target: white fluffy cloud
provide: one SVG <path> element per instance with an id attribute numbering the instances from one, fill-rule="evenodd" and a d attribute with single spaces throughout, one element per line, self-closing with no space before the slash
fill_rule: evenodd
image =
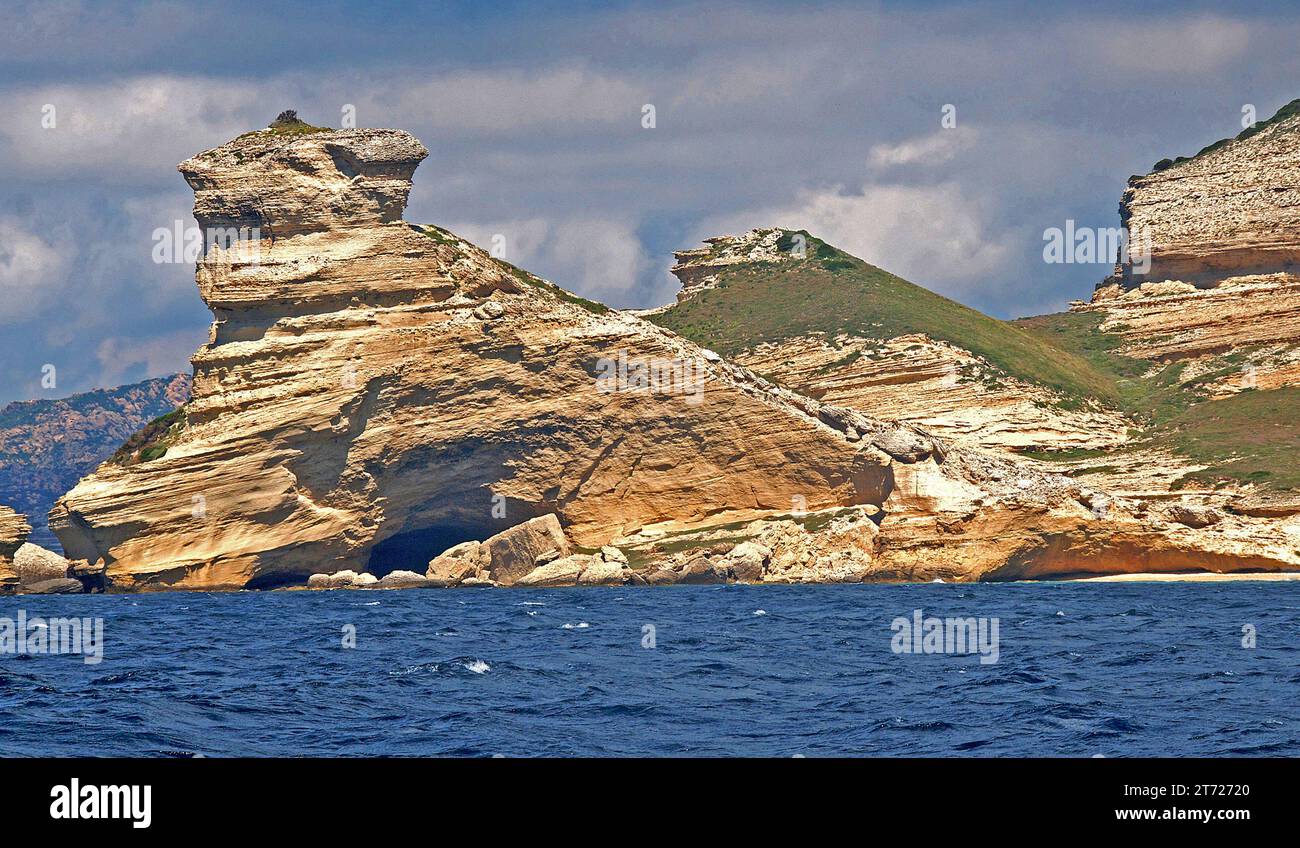
<path id="1" fill-rule="evenodd" d="M 37 233 L 29 231 L 20 220 L 9 217 L 0 218 L 0 325 L 19 323 L 33 317 L 46 306 L 64 295 L 68 281 L 66 277 L 76 248 L 66 233 Z"/>
<path id="2" fill-rule="evenodd" d="M 189 359 L 207 339 L 206 334 L 189 329 L 143 338 L 115 336 L 101 340 L 95 350 L 100 384 L 110 386 L 154 376 L 164 376 L 185 370 Z"/>
<path id="3" fill-rule="evenodd" d="M 0 146 L 7 149 L 7 166 L 29 173 L 33 171 L 65 176 L 90 170 L 100 181 L 122 176 L 154 182 L 179 179 L 173 170 L 176 162 L 269 120 L 258 116 L 257 102 L 278 102 L 270 91 L 229 80 L 167 76 L 142 76 L 110 83 L 86 85 L 66 84 L 0 89 L 0 112 L 7 116 L 0 124 Z M 53 126 L 45 119 L 52 114 Z"/>
<path id="4" fill-rule="evenodd" d="M 910 280 L 948 293 L 959 292 L 965 283 L 1002 269 L 1013 253 L 1010 234 L 992 229 L 980 204 L 967 197 L 958 184 L 950 182 L 929 186 L 866 184 L 856 193 L 837 189 L 803 192 L 789 204 L 714 219 L 699 230 L 699 238 L 768 226 L 802 229 L 866 261 Z"/>
<path id="5" fill-rule="evenodd" d="M 934 133 L 909 139 L 893 144 L 879 144 L 872 147 L 868 155 L 868 162 L 873 168 L 882 169 L 897 166 L 915 165 L 932 166 L 949 162 L 961 153 L 974 147 L 978 141 L 978 132 L 973 128 L 961 126 L 948 129 L 941 129 Z"/>
<path id="6" fill-rule="evenodd" d="M 504 237 L 503 259 L 540 275 L 562 287 L 615 306 L 625 306 L 649 264 L 633 226 L 625 221 L 588 218 L 569 218 L 558 220 L 529 218 L 487 224 L 471 223 L 451 224 L 450 229 L 485 249 L 492 250 L 495 235 Z"/>

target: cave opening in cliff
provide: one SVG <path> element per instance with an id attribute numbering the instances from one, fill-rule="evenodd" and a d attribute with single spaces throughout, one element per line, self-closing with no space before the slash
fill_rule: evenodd
<path id="1" fill-rule="evenodd" d="M 487 538 L 494 531 L 479 527 L 462 524 L 441 524 L 405 531 L 378 542 L 371 550 L 366 570 L 380 579 L 393 571 L 404 570 L 424 575 L 431 560 L 449 548 L 462 542 Z"/>

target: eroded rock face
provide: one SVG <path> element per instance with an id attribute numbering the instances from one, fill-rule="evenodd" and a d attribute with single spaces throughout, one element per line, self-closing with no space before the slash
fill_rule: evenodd
<path id="1" fill-rule="evenodd" d="M 1121 220 L 1132 232 L 1149 241 L 1150 268 L 1141 268 L 1142 255 L 1121 269 L 1116 283 L 1125 290 L 1147 281 L 1178 280 L 1208 288 L 1229 277 L 1275 273 L 1300 263 L 1300 187 L 1293 177 L 1300 168 L 1300 115 L 1267 125 L 1249 138 L 1233 141 L 1179 163 L 1131 179 L 1120 205 Z"/>
<path id="2" fill-rule="evenodd" d="M 894 419 L 924 427 L 952 442 L 995 451 L 1010 451 L 1021 448 L 1108 448 L 1124 443 L 1131 424 L 1121 414 L 1103 409 L 1062 409 L 1050 391 L 1000 374 L 975 355 L 951 344 L 915 334 L 882 341 L 844 336 L 831 340 L 815 335 L 760 345 L 737 356 L 734 361 L 826 403 L 855 408 L 879 418 Z"/>
<path id="3" fill-rule="evenodd" d="M 424 148 L 411 135 L 395 130 L 351 130 L 304 135 L 252 134 L 186 161 L 180 168 L 196 192 L 195 215 L 204 227 L 241 227 L 260 233 L 254 260 L 241 251 L 214 250 L 198 267 L 199 289 L 216 316 L 210 342 L 194 357 L 194 385 L 183 428 L 171 436 L 165 456 L 128 467 L 103 466 L 60 500 L 50 519 L 70 558 L 105 562 L 116 586 L 232 587 L 302 581 L 312 572 L 365 571 L 377 546 L 400 537 L 408 551 L 429 534 L 422 565 L 454 539 L 482 539 L 533 516 L 556 513 L 574 542 L 596 546 L 630 528 L 670 521 L 742 519 L 785 507 L 798 495 L 813 508 L 884 500 L 888 486 L 887 456 L 857 446 L 817 419 L 815 402 L 802 407 L 768 391 L 761 380 L 640 319 L 583 302 L 443 231 L 404 224 L 399 215 Z M 600 362 L 621 356 L 632 362 L 679 363 L 698 379 L 681 392 L 599 390 Z M 379 572 L 412 564 L 385 561 Z"/>
<path id="4" fill-rule="evenodd" d="M 1209 371 L 1227 370 L 1216 382 L 1220 396 L 1248 389 L 1273 389 L 1300 384 L 1300 277 L 1295 270 L 1300 257 L 1300 188 L 1294 176 L 1300 171 L 1300 115 L 1272 122 L 1248 137 L 1230 141 L 1191 158 L 1131 179 L 1120 203 L 1120 217 L 1143 250 L 1099 285 L 1090 303 L 1077 303 L 1073 310 L 1103 315 L 1100 329 L 1123 338 L 1122 354 L 1159 363 L 1187 362 L 1184 379 L 1194 379 Z M 1223 369 L 1224 356 L 1235 355 L 1234 368 Z"/>
<path id="5" fill-rule="evenodd" d="M 677 251 L 673 254 L 677 260 L 671 271 L 681 282 L 683 287 L 677 296 L 679 302 L 690 298 L 702 290 L 713 287 L 718 272 L 728 266 L 758 261 L 773 262 L 791 261 L 798 256 L 799 245 L 789 241 L 783 231 L 778 229 L 760 229 L 736 236 L 728 235 L 705 239 L 706 247 Z M 808 249 L 805 241 L 803 249 Z"/>
<path id="6" fill-rule="evenodd" d="M 7 507 L 0 506 L 0 594 L 17 591 L 19 580 L 18 575 L 13 566 L 13 556 L 24 543 L 31 529 L 23 517 Z"/>
<path id="7" fill-rule="evenodd" d="M 1210 389 L 1216 397 L 1227 397 L 1252 388 L 1263 391 L 1300 385 L 1300 276 L 1280 272 L 1272 275 L 1227 278 L 1208 290 L 1182 282 L 1146 283 L 1123 292 L 1116 287 L 1100 289 L 1090 303 L 1077 305 L 1072 311 L 1100 315 L 1100 329 L 1121 339 L 1120 354 L 1157 363 L 1179 363 L 1184 366 L 1178 378 L 1185 383 L 1211 377 Z"/>
<path id="8" fill-rule="evenodd" d="M 488 539 L 483 544 L 487 559 L 488 574 L 481 575 L 500 585 L 511 585 L 534 569 L 538 563 L 548 557 L 552 559 L 567 556 L 570 552 L 569 543 L 556 516 L 549 514 L 526 521 Z"/>
<path id="9" fill-rule="evenodd" d="M 1251 516 L 1234 516 L 1200 530 L 1143 516 L 1141 504 L 1105 498 L 1071 480 L 967 449 L 952 450 L 931 433 L 784 389 L 637 316 L 593 305 L 499 260 L 441 229 L 408 225 L 399 216 L 424 147 L 400 130 L 353 130 L 292 135 L 254 133 L 182 163 L 196 196 L 195 215 L 205 227 L 239 226 L 258 233 L 255 256 L 215 248 L 198 267 L 199 289 L 216 317 L 209 343 L 194 356 L 193 398 L 166 436 L 165 454 L 142 448 L 137 465 L 105 465 L 58 501 L 50 521 L 70 558 L 105 567 L 115 588 L 217 588 L 375 584 L 384 573 L 422 569 L 435 586 L 767 582 L 1006 578 L 1130 570 L 1134 562 L 1161 569 L 1297 568 L 1295 526 L 1252 536 Z M 783 515 L 823 516 L 841 508 L 851 513 L 813 526 Z M 706 550 L 678 550 L 691 533 L 706 537 Z M 614 550 L 590 556 L 570 554 L 570 545 Z M 637 364 L 656 381 L 637 383 Z M 744 539 L 725 529 L 745 525 Z"/>

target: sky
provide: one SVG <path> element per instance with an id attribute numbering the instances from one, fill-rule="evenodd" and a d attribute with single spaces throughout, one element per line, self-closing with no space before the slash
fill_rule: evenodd
<path id="1" fill-rule="evenodd" d="M 1046 264 L 1042 253 L 1048 228 L 1118 226 L 1117 205 L 1128 176 L 1238 132 L 1247 105 L 1262 119 L 1300 94 L 1300 13 L 1280 4 L 1053 2 L 728 3 L 438 2 L 7 2 L 0 37 L 0 402 L 65 395 L 187 370 L 189 356 L 206 340 L 211 316 L 197 294 L 192 264 L 154 261 L 157 229 L 192 225 L 192 196 L 175 165 L 295 108 L 309 123 L 339 127 L 349 105 L 359 126 L 403 128 L 418 136 L 432 153 L 417 171 L 406 219 L 444 226 L 484 246 L 503 234 L 507 259 L 583 295 L 620 307 L 650 307 L 673 300 L 672 253 L 708 237 L 767 225 L 799 228 L 908 279 L 1003 319 L 1062 310 L 1110 271 L 1106 264 Z"/>

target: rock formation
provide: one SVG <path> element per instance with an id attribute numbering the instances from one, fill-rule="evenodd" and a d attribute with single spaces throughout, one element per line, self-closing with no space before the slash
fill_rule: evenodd
<path id="1" fill-rule="evenodd" d="M 110 578 L 123 586 L 264 586 L 303 580 L 311 573 L 366 569 L 376 554 L 380 571 L 423 565 L 450 542 L 482 538 L 533 516 L 555 512 L 575 542 L 594 545 L 646 524 L 752 518 L 803 497 L 811 508 L 882 500 L 889 486 L 888 457 L 856 444 L 750 374 L 706 358 L 698 348 L 644 321 L 582 301 L 439 229 L 415 227 L 400 220 L 414 169 L 427 153 L 417 140 L 401 131 L 371 130 L 284 134 L 267 129 L 183 162 L 180 170 L 196 191 L 195 215 L 202 227 L 241 230 L 258 236 L 251 251 L 212 249 L 197 268 L 200 291 L 216 316 L 210 343 L 195 355 L 193 397 L 164 455 L 130 466 L 106 465 L 63 497 L 50 519 L 69 557 L 107 563 Z M 639 388 L 637 366 L 658 369 L 653 387 Z M 631 376 L 602 372 L 602 363 L 630 362 Z"/>
<path id="2" fill-rule="evenodd" d="M 806 232 L 763 227 L 746 233 L 705 239 L 705 247 L 677 252 L 672 272 L 683 283 L 675 305 L 641 313 L 704 344 L 718 344 L 731 360 L 803 394 L 833 404 L 852 407 L 876 417 L 918 424 L 957 444 L 1004 452 L 1021 449 L 1104 448 L 1124 443 L 1130 423 L 1124 416 L 1099 404 L 1066 404 L 1060 391 L 1024 375 L 1017 375 L 962 345 L 961 331 L 944 338 L 937 333 L 964 327 L 966 334 L 1006 348 L 1011 362 L 1025 359 L 1013 348 L 1024 341 L 1016 328 L 957 304 L 830 247 Z M 763 318 L 763 332 L 734 333 L 733 322 L 754 321 L 751 301 L 780 302 L 790 317 Z M 1056 350 L 1049 355 L 1064 356 L 1066 369 L 1088 367 Z"/>
<path id="3" fill-rule="evenodd" d="M 21 585 L 28 586 L 51 580 L 68 577 L 68 569 L 71 563 L 63 557 L 27 541 L 13 554 L 13 568 L 17 575 Z"/>
<path id="4" fill-rule="evenodd" d="M 1190 159 L 1165 160 L 1150 174 L 1131 178 L 1120 204 L 1121 221 L 1140 236 L 1150 265 L 1143 270 L 1140 255 L 1098 286 L 1091 303 L 1076 303 L 1074 310 L 1102 315 L 1101 330 L 1122 338 L 1121 354 L 1162 363 L 1193 362 L 1192 375 L 1222 367 L 1226 355 L 1241 354 L 1217 383 L 1218 394 L 1230 394 L 1249 388 L 1265 390 L 1300 384 L 1300 182 L 1300 105 L 1298 101 L 1235 139 L 1218 142 Z"/>
<path id="5" fill-rule="evenodd" d="M 189 375 L 175 375 L 109 389 L 101 389 L 58 399 L 13 402 L 0 409 L 0 501 L 23 513 L 32 525 L 31 542 L 53 548 L 58 542 L 46 526 L 46 515 L 57 499 L 109 457 L 133 434 L 150 421 L 177 408 L 189 398 Z"/>
<path id="6" fill-rule="evenodd" d="M 1215 143 L 1189 159 L 1163 160 L 1152 173 L 1131 178 L 1120 205 L 1121 221 L 1132 229 L 1141 251 L 1098 286 L 1090 302 L 1073 304 L 1071 315 L 1028 320 L 1055 324 L 1058 330 L 1094 324 L 1085 337 L 1091 350 L 1108 352 L 1132 393 L 1143 395 L 1144 431 L 1128 449 L 1066 464 L 1072 470 L 1095 469 L 1089 480 L 1113 491 L 1152 499 L 1183 498 L 1217 509 L 1254 501 L 1280 504 L 1269 511 L 1279 518 L 1296 496 L 1277 493 L 1300 487 L 1292 446 L 1300 435 L 1296 412 L 1300 399 L 1300 271 L 1295 265 L 1300 249 L 1300 186 L 1300 104 L 1294 103 L 1235 139 Z"/>
<path id="7" fill-rule="evenodd" d="M 1005 452 L 1018 449 L 1109 448 L 1125 443 L 1130 423 L 1117 411 L 1101 408 L 1062 409 L 1058 398 L 1040 386 L 997 373 L 985 360 L 954 344 L 911 333 L 882 341 L 849 336 L 807 336 L 758 346 L 733 357 L 735 362 L 827 403 L 869 411 L 872 415 L 922 426 L 958 444 Z"/>
<path id="8" fill-rule="evenodd" d="M 1272 118 L 1242 133 L 1237 139 L 1220 141 L 1188 159 L 1163 161 L 1149 174 L 1131 177 L 1120 204 L 1121 223 L 1134 235 L 1135 253 L 1103 287 L 1102 296 L 1110 295 L 1113 289 L 1130 289 L 1144 282 L 1174 280 L 1209 288 L 1228 278 L 1290 272 L 1300 265 L 1300 187 L 1294 179 L 1300 168 L 1300 113 L 1293 102 Z"/>
<path id="9" fill-rule="evenodd" d="M 7 507 L 0 505 L 0 595 L 17 591 L 19 583 L 18 575 L 14 568 L 13 558 L 15 554 L 23 545 L 30 532 L 30 527 L 23 517 Z"/>
<path id="10" fill-rule="evenodd" d="M 584 300 L 497 259 L 446 231 L 401 221 L 413 173 L 428 153 L 416 139 L 398 130 L 327 130 L 295 124 L 252 133 L 181 163 L 202 228 L 238 235 L 239 245 L 217 239 L 198 266 L 197 283 L 215 318 L 209 343 L 194 356 L 193 399 L 172 419 L 133 445 L 130 462 L 107 463 L 57 502 L 50 521 L 70 557 L 105 566 L 116 588 L 267 588 L 284 585 L 372 585 L 392 571 L 423 572 L 436 585 L 523 585 L 1003 578 L 1151 569 L 1291 569 L 1299 566 L 1294 538 L 1281 529 L 1261 537 L 1251 516 L 1233 514 L 1200 529 L 1105 495 L 1068 478 L 946 443 L 927 431 L 800 395 L 642 318 Z M 1004 337 L 1037 356 L 1034 340 L 1017 330 Z"/>

